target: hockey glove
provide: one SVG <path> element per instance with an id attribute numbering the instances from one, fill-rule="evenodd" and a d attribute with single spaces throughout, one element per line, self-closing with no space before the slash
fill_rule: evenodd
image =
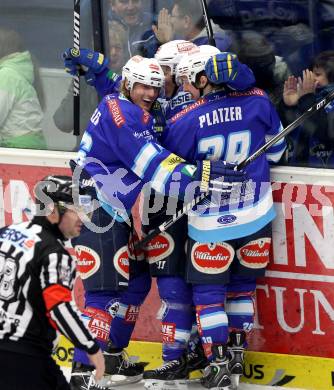
<path id="1" fill-rule="evenodd" d="M 205 72 L 210 82 L 214 84 L 227 84 L 235 79 L 238 73 L 239 63 L 236 55 L 232 53 L 228 52 L 222 52 L 210 57 L 206 64 L 205 68 Z"/>
<path id="2" fill-rule="evenodd" d="M 95 75 L 103 71 L 107 67 L 109 60 L 101 53 L 92 51 L 92 50 L 83 48 L 79 50 L 73 48 L 69 48 L 64 52 L 62 56 L 64 61 L 65 70 L 72 75 L 76 75 L 80 74 L 80 71 L 84 71 L 85 77 L 88 84 L 92 85 L 95 80 Z"/>
<path id="3" fill-rule="evenodd" d="M 234 183 L 238 183 L 246 180 L 246 176 L 243 170 L 236 170 L 236 165 L 219 160 L 218 161 L 204 160 L 202 161 L 197 161 L 197 169 L 194 176 L 194 180 L 200 181 L 200 192 L 214 191 L 219 192 L 231 192 Z"/>

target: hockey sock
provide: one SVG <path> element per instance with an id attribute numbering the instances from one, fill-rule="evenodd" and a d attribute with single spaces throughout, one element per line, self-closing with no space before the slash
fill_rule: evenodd
<path id="1" fill-rule="evenodd" d="M 98 291 L 94 292 L 86 292 L 85 296 L 86 306 L 81 315 L 83 320 L 94 335 L 102 350 L 105 350 L 109 338 L 109 334 L 112 320 L 112 316 L 108 309 L 111 303 L 119 299 L 119 293 L 111 291 Z M 87 353 L 75 347 L 73 360 L 88 365 L 90 364 Z"/>
<path id="2" fill-rule="evenodd" d="M 162 306 L 160 312 L 161 325 L 163 349 L 163 361 L 170 361 L 180 358 L 184 353 L 187 347 L 188 342 L 192 325 L 192 290 L 190 285 L 185 282 L 183 278 L 179 277 L 168 276 L 160 277 L 157 278 L 159 293 L 162 302 Z"/>
<path id="3" fill-rule="evenodd" d="M 252 292 L 247 292 L 243 293 L 228 293 L 226 301 L 225 308 L 228 318 L 230 328 L 239 329 L 243 330 L 247 332 L 251 331 L 253 327 L 254 319 L 254 301 Z"/>
<path id="4" fill-rule="evenodd" d="M 212 355 L 211 348 L 212 344 L 219 345 L 226 345 L 228 338 L 228 319 L 224 309 L 225 293 L 227 287 L 220 285 L 193 285 L 193 299 L 196 306 L 196 314 L 198 330 L 201 337 L 202 342 L 205 354 L 209 360 L 212 360 Z"/>
<path id="5" fill-rule="evenodd" d="M 139 313 L 140 307 L 149 292 L 151 284 L 151 279 L 149 273 L 144 272 L 140 274 L 130 278 L 127 290 L 121 293 L 118 311 L 114 317 L 110 331 L 110 339 L 114 347 L 119 348 L 126 348 L 128 345 L 136 323 Z"/>

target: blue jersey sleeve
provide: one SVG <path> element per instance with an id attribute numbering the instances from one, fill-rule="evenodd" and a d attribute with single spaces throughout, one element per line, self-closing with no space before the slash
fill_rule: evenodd
<path id="1" fill-rule="evenodd" d="M 111 70 L 107 68 L 100 73 L 95 75 L 95 79 L 94 86 L 98 94 L 101 98 L 109 94 L 115 93 L 119 91 L 122 78 L 121 76 L 115 73 Z"/>
<path id="2" fill-rule="evenodd" d="M 196 169 L 196 166 L 186 163 L 185 160 L 167 150 L 156 142 L 151 132 L 153 118 L 148 114 L 143 115 L 143 111 L 131 103 L 124 104 L 118 99 L 114 97 L 107 97 L 105 101 L 108 107 L 109 117 L 103 118 L 104 136 L 107 142 L 111 147 L 111 151 L 124 167 L 131 171 L 144 182 L 150 183 L 151 187 L 157 191 L 164 194 L 168 194 L 168 189 L 173 181 L 178 181 L 180 194 L 184 194 L 188 185 L 192 182 L 192 177 Z"/>

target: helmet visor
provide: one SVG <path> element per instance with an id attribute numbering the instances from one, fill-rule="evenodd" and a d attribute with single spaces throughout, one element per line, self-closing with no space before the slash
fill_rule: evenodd
<path id="1" fill-rule="evenodd" d="M 78 214 L 82 221 L 89 220 L 91 220 L 94 209 L 94 205 L 92 199 L 90 195 L 79 195 L 77 199 L 78 201 L 77 203 L 71 204 L 65 202 L 59 201 L 58 204 L 59 207 L 61 212 L 66 212 L 66 210 L 70 210 L 75 212 Z"/>

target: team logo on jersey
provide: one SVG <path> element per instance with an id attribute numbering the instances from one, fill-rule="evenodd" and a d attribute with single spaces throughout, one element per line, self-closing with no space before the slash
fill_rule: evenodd
<path id="1" fill-rule="evenodd" d="M 161 325 L 162 341 L 164 343 L 171 343 L 175 342 L 176 324 L 174 323 L 164 323 L 164 321 Z"/>
<path id="2" fill-rule="evenodd" d="M 107 106 L 108 104 L 109 111 L 113 120 L 113 121 L 117 127 L 120 127 L 124 125 L 125 124 L 125 120 L 122 113 L 121 109 L 116 99 L 111 99 L 107 101 Z"/>
<path id="3" fill-rule="evenodd" d="M 145 247 L 146 258 L 147 258 L 150 264 L 154 263 L 163 259 L 169 256 L 173 252 L 174 248 L 174 241 L 172 237 L 167 232 L 163 232 L 151 240 Z"/>
<path id="4" fill-rule="evenodd" d="M 118 273 L 120 273 L 125 279 L 129 280 L 129 257 L 128 246 L 123 246 L 116 252 L 113 259 L 114 263 L 114 266 Z"/>
<path id="5" fill-rule="evenodd" d="M 225 215 L 218 218 L 217 221 L 219 224 L 223 224 L 223 225 L 232 223 L 238 218 L 234 215 L 230 214 L 229 215 Z"/>
<path id="6" fill-rule="evenodd" d="M 86 246 L 78 245 L 74 247 L 77 260 L 77 269 L 82 279 L 86 279 L 94 274 L 100 267 L 101 262 L 100 257 L 94 250 Z"/>
<path id="7" fill-rule="evenodd" d="M 197 168 L 196 166 L 187 164 L 182 168 L 181 173 L 186 175 L 190 177 L 192 177 L 194 174 Z"/>
<path id="8" fill-rule="evenodd" d="M 234 254 L 234 250 L 231 245 L 224 242 L 220 243 L 213 243 L 209 244 L 199 243 L 195 243 L 192 249 L 191 256 L 191 260 L 194 267 L 197 271 L 208 274 L 216 274 L 225 272 L 229 267 L 233 260 Z"/>
<path id="9" fill-rule="evenodd" d="M 237 257 L 242 265 L 248 268 L 258 269 L 266 267 L 269 261 L 269 257 L 271 244 L 271 238 L 261 238 L 256 240 L 251 241 L 239 249 L 237 251 Z"/>
<path id="10" fill-rule="evenodd" d="M 172 153 L 169 156 L 161 162 L 160 166 L 170 172 L 173 172 L 178 165 L 185 161 L 185 160 L 178 156 Z"/>

